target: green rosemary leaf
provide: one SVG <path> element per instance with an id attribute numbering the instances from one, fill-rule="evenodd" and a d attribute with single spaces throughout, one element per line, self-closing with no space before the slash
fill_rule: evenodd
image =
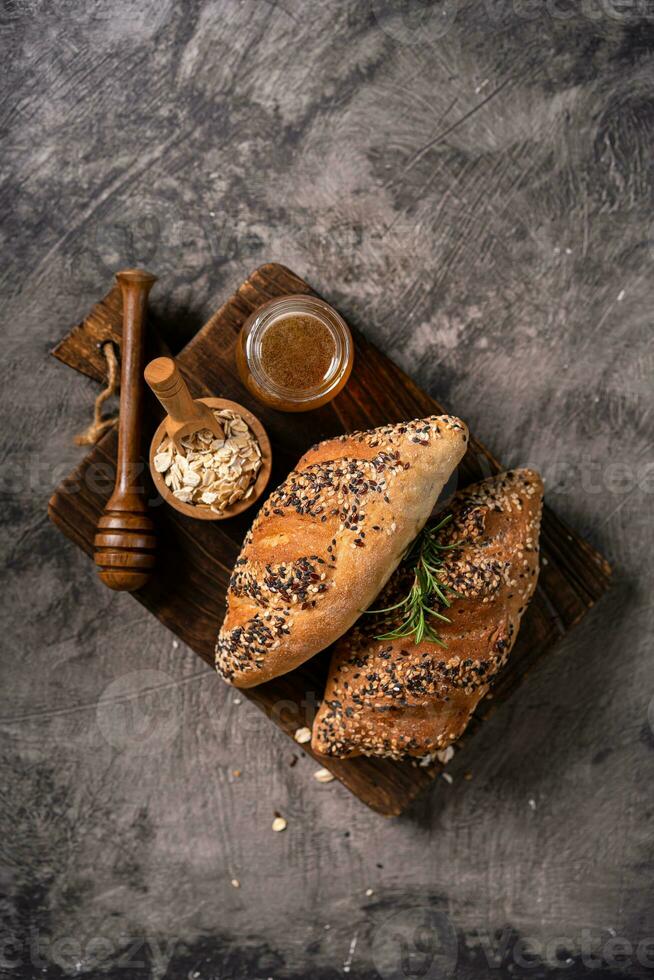
<path id="1" fill-rule="evenodd" d="M 442 621 L 447 622 L 452 622 L 449 618 L 438 611 L 432 608 L 425 606 L 424 609 L 429 615 L 434 617 Z"/>
<path id="2" fill-rule="evenodd" d="M 457 595 L 446 584 L 440 581 L 439 574 L 442 564 L 442 553 L 450 551 L 460 546 L 461 542 L 442 544 L 439 540 L 439 533 L 453 519 L 450 513 L 434 526 L 424 528 L 407 550 L 402 560 L 404 565 L 414 569 L 414 578 L 408 593 L 394 605 L 381 609 L 370 609 L 365 612 L 379 615 L 403 609 L 402 620 L 396 627 L 374 638 L 378 640 L 396 639 L 413 637 L 416 644 L 420 644 L 424 638 L 445 647 L 445 643 L 434 628 L 431 621 L 451 622 L 439 608 L 434 608 L 434 599 L 438 607 L 447 608 L 452 604 L 448 594 Z"/>
<path id="3" fill-rule="evenodd" d="M 391 606 L 380 609 L 369 609 L 364 611 L 364 614 L 381 614 L 389 612 L 399 608 L 407 604 L 408 600 L 408 597 L 406 597 L 397 603 Z"/>

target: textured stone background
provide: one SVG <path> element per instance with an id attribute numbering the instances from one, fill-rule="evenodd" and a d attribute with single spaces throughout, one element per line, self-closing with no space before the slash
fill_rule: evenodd
<path id="1" fill-rule="evenodd" d="M 2 701 L 2 971 L 18 977 L 335 978 L 653 976 L 654 940 L 652 577 L 652 193 L 654 13 L 643 0 L 402 2 L 389 0 L 5 0 L 0 4 L 3 258 L 0 274 L 2 333 Z M 152 300 L 178 346 L 255 265 L 272 258 L 303 275 L 476 432 L 508 464 L 535 464 L 546 476 L 550 504 L 613 560 L 617 581 L 611 594 L 492 719 L 451 773 L 409 816 L 388 822 L 368 811 L 337 784 L 318 786 L 306 758 L 291 768 L 292 745 L 253 708 L 239 699 L 129 597 L 104 591 L 87 560 L 47 523 L 48 491 L 81 456 L 70 439 L 86 423 L 96 388 L 47 356 L 50 348 L 104 291 L 117 267 L 144 262 L 161 276 Z M 275 809 L 289 818 L 284 835 L 269 830 Z M 634 944 L 621 966 L 613 936 Z M 410 926 L 423 915 L 427 928 L 416 936 Z"/>

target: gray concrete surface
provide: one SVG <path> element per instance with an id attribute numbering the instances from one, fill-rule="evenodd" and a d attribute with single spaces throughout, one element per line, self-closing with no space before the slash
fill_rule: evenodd
<path id="1" fill-rule="evenodd" d="M 652 658 L 652 191 L 654 10 L 642 0 L 401 2 L 316 0 L 5 0 L 0 9 L 2 172 L 2 578 L 2 935 L 0 971 L 11 977 L 319 978 L 652 976 L 654 968 L 652 792 L 654 689 Z M 617 581 L 610 595 L 490 722 L 444 781 L 405 818 L 385 822 L 336 785 L 318 785 L 306 758 L 291 766 L 292 746 L 130 598 L 103 590 L 89 562 L 49 526 L 44 510 L 52 486 L 81 457 L 71 438 L 86 422 L 96 388 L 47 356 L 50 348 L 104 290 L 116 268 L 139 261 L 162 276 L 152 300 L 178 347 L 255 265 L 274 258 L 298 271 L 470 426 L 508 464 L 534 464 L 545 474 L 550 504 L 613 560 Z M 276 809 L 289 819 L 283 835 L 270 832 Z"/>

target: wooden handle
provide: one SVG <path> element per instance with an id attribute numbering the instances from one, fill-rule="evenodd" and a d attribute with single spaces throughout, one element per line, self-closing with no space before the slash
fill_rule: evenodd
<path id="1" fill-rule="evenodd" d="M 173 359 L 168 357 L 159 357 L 149 363 L 144 372 L 145 380 L 162 405 L 164 409 L 174 422 L 182 423 L 203 417 L 201 413 Z"/>
<path id="2" fill-rule="evenodd" d="M 157 277 L 141 269 L 129 269 L 118 273 L 116 277 L 121 289 L 123 301 L 123 325 L 121 351 L 121 379 L 116 478 L 115 488 L 99 521 L 94 542 L 94 556 L 101 580 L 112 589 L 130 591 L 140 588 L 147 582 L 155 562 L 155 547 L 154 526 L 147 513 L 143 480 L 144 464 L 141 452 L 141 438 L 143 395 L 142 377 L 145 345 L 145 320 L 148 295 Z"/>

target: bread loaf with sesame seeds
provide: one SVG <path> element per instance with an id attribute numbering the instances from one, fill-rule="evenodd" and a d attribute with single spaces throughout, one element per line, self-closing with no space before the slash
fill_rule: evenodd
<path id="1" fill-rule="evenodd" d="M 364 755 L 394 758 L 429 757 L 446 748 L 463 733 L 477 704 L 488 692 L 491 681 L 506 662 L 516 638 L 522 616 L 535 589 L 539 567 L 538 554 L 543 488 L 539 474 L 523 468 L 492 477 L 458 492 L 444 513 L 452 513 L 452 519 L 440 535 L 440 543 L 460 545 L 443 553 L 439 578 L 452 605 L 440 609 L 450 621 L 435 623 L 443 645 L 425 640 L 416 644 L 413 637 L 376 639 L 394 630 L 402 621 L 401 611 L 365 615 L 335 646 L 324 697 L 313 726 L 312 749 L 323 755 L 342 758 Z M 407 594 L 415 576 L 409 560 L 398 568 L 374 606 L 386 610 Z"/>
<path id="2" fill-rule="evenodd" d="M 216 669 L 237 687 L 251 687 L 290 671 L 341 637 L 379 594 L 409 545 L 426 522 L 443 487 L 465 453 L 468 436 L 466 424 L 451 416 L 435 416 L 325 440 L 308 451 L 281 486 L 270 495 L 246 536 L 228 588 L 227 613 L 216 646 Z"/>

